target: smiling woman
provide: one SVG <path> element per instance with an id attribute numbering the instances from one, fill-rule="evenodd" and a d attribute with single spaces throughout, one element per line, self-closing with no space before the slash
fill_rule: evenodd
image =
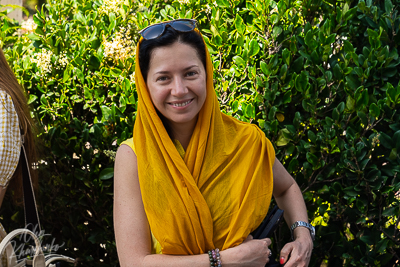
<path id="1" fill-rule="evenodd" d="M 178 129 L 182 127 L 194 129 L 198 114 L 205 101 L 206 95 L 206 74 L 204 66 L 198 57 L 196 51 L 189 45 L 177 42 L 170 46 L 157 49 L 152 53 L 152 62 L 147 79 L 147 85 L 151 99 L 155 107 L 162 115 L 166 120 L 171 130 Z M 182 140 L 182 146 L 186 149 L 190 140 Z M 175 131 L 169 134 L 176 137 L 182 131 Z"/>
<path id="2" fill-rule="evenodd" d="M 271 260 L 270 239 L 253 240 L 250 234 L 261 223 L 267 212 L 273 194 L 279 206 L 285 210 L 285 220 L 291 225 L 298 221 L 307 221 L 306 207 L 298 186 L 276 158 L 273 146 L 257 126 L 242 122 L 221 113 L 213 85 L 213 72 L 211 60 L 201 35 L 195 28 L 194 20 L 178 20 L 151 26 L 142 31 L 143 37 L 137 48 L 136 83 L 139 97 L 137 117 L 134 128 L 133 138 L 123 142 L 117 153 L 115 164 L 114 225 L 120 266 L 263 266 Z M 293 232 L 295 241 L 285 245 L 280 254 L 282 263 L 286 262 L 286 266 L 307 266 L 311 255 L 312 242 L 309 230 L 299 226 Z"/>

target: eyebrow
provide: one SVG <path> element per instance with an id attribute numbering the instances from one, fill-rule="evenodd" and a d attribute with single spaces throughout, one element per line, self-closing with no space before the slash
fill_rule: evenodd
<path id="1" fill-rule="evenodd" d="M 184 68 L 183 71 L 186 71 L 194 67 L 198 67 L 198 65 L 191 65 L 191 66 Z M 168 71 L 159 71 L 155 73 L 153 74 L 167 74 L 170 72 Z"/>

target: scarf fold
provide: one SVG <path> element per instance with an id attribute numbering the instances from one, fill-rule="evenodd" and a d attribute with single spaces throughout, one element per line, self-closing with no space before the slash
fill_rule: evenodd
<path id="1" fill-rule="evenodd" d="M 217 247 L 223 250 L 240 244 L 261 222 L 267 213 L 272 194 L 273 184 L 272 168 L 275 158 L 275 152 L 270 142 L 257 126 L 242 122 L 223 114 L 220 110 L 217 97 L 213 85 L 213 69 L 210 54 L 206 51 L 207 95 L 204 105 L 200 111 L 197 123 L 186 151 L 184 159 L 182 159 L 167 132 L 153 105 L 139 66 L 139 53 L 140 41 L 136 51 L 135 81 L 138 94 L 138 107 L 133 136 L 137 158 L 139 181 L 145 210 L 152 233 L 158 241 L 164 254 L 184 255 L 201 254 Z"/>

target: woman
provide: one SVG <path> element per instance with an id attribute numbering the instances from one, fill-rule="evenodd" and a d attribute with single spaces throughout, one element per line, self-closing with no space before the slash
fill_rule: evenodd
<path id="1" fill-rule="evenodd" d="M 0 47 L 0 207 L 2 203 L 8 184 L 15 191 L 13 200 L 17 203 L 21 203 L 22 197 L 22 166 L 18 165 L 19 161 L 21 148 L 23 140 L 28 160 L 30 163 L 35 162 L 35 155 L 36 157 L 32 128 L 32 121 L 24 92 L 7 62 L 4 53 Z M 33 183 L 36 187 L 37 181 L 37 176 L 31 170 L 31 175 Z"/>
<path id="2" fill-rule="evenodd" d="M 10 187 L 14 191 L 13 200 L 16 204 L 22 203 L 22 167 L 19 163 L 22 140 L 23 140 L 28 160 L 28 162 L 35 162 L 35 148 L 34 148 L 31 118 L 24 93 L 17 80 L 13 72 L 7 62 L 4 53 L 0 47 L 0 207 L 1 207 L 7 188 Z M 3 227 L 0 222 L 0 241 L 6 234 Z M 37 176 L 31 170 L 31 176 L 35 186 L 37 183 Z M 3 266 L 6 266 L 4 255 L 2 261 Z"/>
<path id="3" fill-rule="evenodd" d="M 254 125 L 241 122 L 220 112 L 219 105 L 213 87 L 213 73 L 211 59 L 201 36 L 195 27 L 195 20 L 177 20 L 153 25 L 141 31 L 142 38 L 137 48 L 135 77 L 139 99 L 139 103 L 133 138 L 123 143 L 118 150 L 115 163 L 114 225 L 119 258 L 121 266 L 219 266 L 263 266 L 269 262 L 270 251 L 268 247 L 271 243 L 270 239 L 253 240 L 249 234 L 256 229 L 266 215 L 272 194 L 281 209 L 285 209 L 285 219 L 290 226 L 297 221 L 307 222 L 307 213 L 300 189 L 275 156 L 273 147 L 262 131 Z M 294 241 L 286 244 L 280 253 L 281 264 L 288 266 L 307 266 L 311 255 L 312 241 L 309 229 L 297 226 L 293 231 Z"/>

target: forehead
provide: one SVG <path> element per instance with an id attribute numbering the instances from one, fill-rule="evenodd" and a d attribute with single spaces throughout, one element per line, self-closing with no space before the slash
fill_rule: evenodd
<path id="1" fill-rule="evenodd" d="M 159 47 L 154 49 L 151 54 L 149 68 L 149 72 L 155 71 L 160 68 L 177 67 L 181 66 L 183 67 L 188 64 L 192 65 L 195 64 L 200 66 L 202 64 L 196 49 L 189 45 L 184 43 L 176 42 L 168 46 Z"/>

